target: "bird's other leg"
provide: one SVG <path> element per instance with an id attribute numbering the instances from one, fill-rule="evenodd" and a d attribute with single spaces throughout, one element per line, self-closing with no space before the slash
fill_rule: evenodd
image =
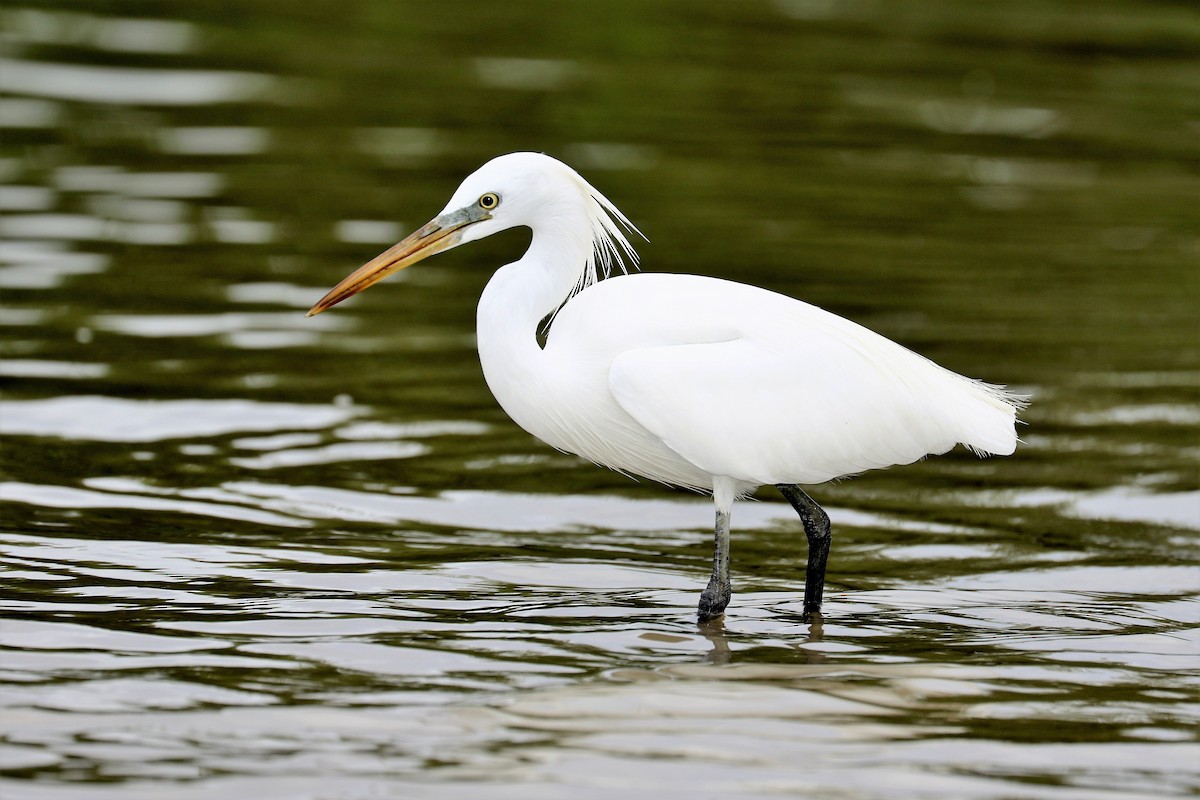
<path id="1" fill-rule="evenodd" d="M 732 506 L 735 494 L 731 486 L 724 486 L 719 482 L 715 482 L 714 497 L 716 508 L 713 567 L 709 583 L 701 595 L 698 608 L 698 618 L 700 622 L 706 622 L 720 617 L 730 602 L 732 591 L 729 571 L 730 557 L 730 519 Z"/>
<path id="2" fill-rule="evenodd" d="M 716 513 L 713 566 L 711 576 L 707 586 L 701 595 L 698 608 L 698 618 L 702 623 L 721 617 L 731 598 L 732 591 L 729 573 L 729 527 L 730 515 L 729 511 L 718 509 Z"/>
<path id="3" fill-rule="evenodd" d="M 804 527 L 808 543 L 808 556 L 802 619 L 806 621 L 820 616 L 826 570 L 832 535 L 830 520 L 825 511 L 805 492 L 795 484 L 778 484 L 777 488 L 798 513 Z"/>

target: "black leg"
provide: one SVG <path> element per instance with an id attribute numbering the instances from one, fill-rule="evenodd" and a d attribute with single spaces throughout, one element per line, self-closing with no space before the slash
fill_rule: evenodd
<path id="1" fill-rule="evenodd" d="M 698 608 L 698 618 L 700 622 L 706 622 L 721 616 L 731 600 L 731 584 L 729 572 L 730 555 L 729 542 L 730 513 L 717 508 L 714 541 L 714 553 L 712 573 L 709 583 L 701 596 Z"/>
<path id="2" fill-rule="evenodd" d="M 822 601 L 826 570 L 832 535 L 829 517 L 814 500 L 797 485 L 781 484 L 775 486 L 795 509 L 802 521 L 808 542 L 808 554 L 803 611 L 803 619 L 808 620 L 815 615 L 819 620 Z"/>

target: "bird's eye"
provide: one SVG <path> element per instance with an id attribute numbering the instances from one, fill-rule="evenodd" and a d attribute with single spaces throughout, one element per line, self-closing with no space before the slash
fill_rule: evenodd
<path id="1" fill-rule="evenodd" d="M 496 208 L 501 200 L 498 195 L 494 193 L 486 193 L 479 198 L 478 205 L 485 210 L 490 210 Z"/>

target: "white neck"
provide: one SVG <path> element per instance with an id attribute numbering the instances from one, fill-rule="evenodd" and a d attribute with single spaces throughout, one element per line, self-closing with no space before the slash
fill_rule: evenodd
<path id="1" fill-rule="evenodd" d="M 543 352 L 537 340 L 538 327 L 547 316 L 557 309 L 576 287 L 593 244 L 589 238 L 581 237 L 577 232 L 588 229 L 565 218 L 550 224 L 544 222 L 534 229 L 531 244 L 522 259 L 497 270 L 483 291 L 477 310 L 477 336 L 479 356 L 487 383 L 501 406 L 523 427 L 530 431 L 530 425 L 522 411 L 540 383 Z"/>

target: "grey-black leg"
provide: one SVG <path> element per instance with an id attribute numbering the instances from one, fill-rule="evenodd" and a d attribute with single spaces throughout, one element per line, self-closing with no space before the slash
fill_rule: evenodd
<path id="1" fill-rule="evenodd" d="M 776 487 L 795 509 L 803 524 L 808 542 L 808 555 L 803 610 L 804 620 L 811 619 L 814 614 L 819 618 L 832 535 L 829 517 L 813 499 L 797 485 L 780 484 Z"/>
<path id="2" fill-rule="evenodd" d="M 730 511 L 718 508 L 716 514 L 713 566 L 711 578 L 700 599 L 698 609 L 698 618 L 701 623 L 720 617 L 730 602 L 732 590 L 729 571 L 730 557 Z"/>

